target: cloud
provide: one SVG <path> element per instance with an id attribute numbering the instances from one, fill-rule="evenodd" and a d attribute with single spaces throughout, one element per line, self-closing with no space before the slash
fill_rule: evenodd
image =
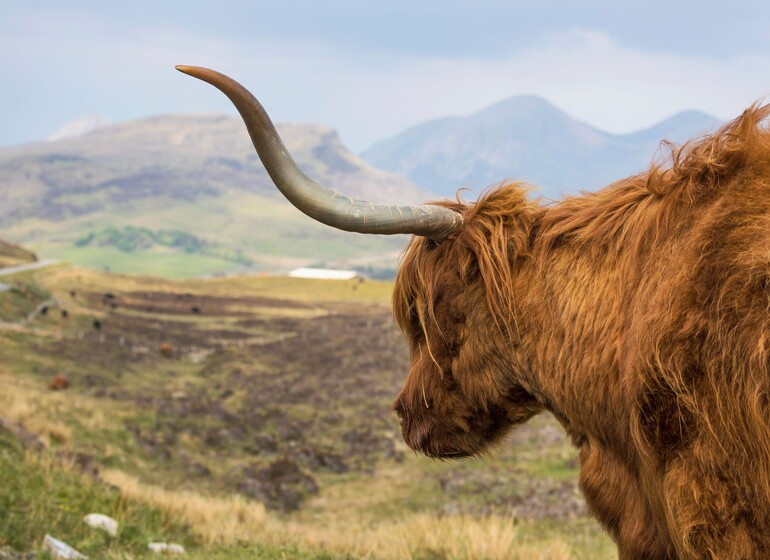
<path id="1" fill-rule="evenodd" d="M 167 112 L 233 111 L 227 99 L 207 86 L 173 71 L 175 63 L 210 66 L 232 75 L 253 91 L 278 121 L 316 121 L 339 128 L 344 141 L 357 150 L 427 119 L 471 113 L 510 96 L 523 93 L 543 96 L 571 114 L 605 130 L 623 132 L 645 127 L 682 109 L 700 109 L 725 119 L 735 116 L 753 101 L 770 93 L 770 52 L 723 57 L 649 52 L 620 44 L 607 33 L 585 28 L 545 34 L 525 47 L 492 56 L 427 56 L 395 51 L 344 48 L 328 42 L 212 36 L 169 24 L 126 26 L 116 20 L 89 15 L 40 11 L 33 17 L 19 18 L 0 26 L 0 69 L 6 77 L 0 103 L 16 108 L 5 120 L 0 144 L 44 137 L 66 121 L 93 110 L 114 121 Z"/>
<path id="2" fill-rule="evenodd" d="M 566 33 L 546 35 L 535 44 L 502 57 L 491 59 L 479 57 L 429 57 L 343 52 L 324 46 L 250 42 L 233 47 L 224 68 L 252 89 L 281 120 L 320 121 L 339 128 L 344 139 L 357 150 L 427 119 L 471 113 L 515 94 L 534 94 L 543 96 L 577 118 L 610 132 L 626 132 L 646 127 L 683 109 L 699 109 L 724 119 L 735 117 L 751 103 L 770 93 L 770 53 L 720 58 L 659 52 L 645 52 L 618 44 L 607 34 L 577 28 Z"/>
<path id="3" fill-rule="evenodd" d="M 586 30 L 575 30 L 565 34 L 546 37 L 539 43 L 500 60 L 443 58 L 413 59 L 397 69 L 364 77 L 371 88 L 382 93 L 380 106 L 388 117 L 380 125 L 396 131 L 408 121 L 416 122 L 429 118 L 473 112 L 511 95 L 529 93 L 543 96 L 574 116 L 609 131 L 624 132 L 645 127 L 680 110 L 695 108 L 725 119 L 736 116 L 752 102 L 770 93 L 770 54 L 718 58 L 645 52 L 618 45 L 607 35 Z"/>

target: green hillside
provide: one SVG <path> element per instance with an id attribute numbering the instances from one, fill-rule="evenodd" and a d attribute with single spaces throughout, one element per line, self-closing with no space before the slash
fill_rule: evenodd
<path id="1" fill-rule="evenodd" d="M 7 426 L 0 420 L 0 480 L 4 481 L 0 495 L 0 548 L 0 558 L 17 558 L 16 552 L 37 550 L 45 534 L 51 534 L 79 551 L 92 557 L 113 560 L 129 558 L 158 558 L 148 547 L 148 542 L 171 542 L 185 546 L 186 557 L 195 560 L 269 560 L 289 558 L 300 560 L 329 560 L 333 557 L 327 552 L 288 545 L 253 544 L 206 547 L 193 533 L 183 517 L 146 501 L 127 497 L 116 488 L 101 481 L 91 472 L 84 472 L 77 464 L 77 457 L 55 456 L 48 452 L 35 450 L 38 439 L 18 426 Z M 83 522 L 84 516 L 95 512 L 107 515 L 119 522 L 118 533 L 114 537 L 90 527 Z"/>
<path id="2" fill-rule="evenodd" d="M 78 137 L 0 150 L 0 228 L 5 238 L 32 248 L 42 257 L 62 259 L 94 268 L 182 277 L 225 272 L 262 271 L 283 272 L 298 266 L 317 266 L 394 268 L 404 237 L 365 236 L 340 232 L 315 223 L 292 207 L 277 192 L 260 163 L 239 120 L 217 115 L 160 116 L 106 127 Z M 286 125 L 279 127 L 287 145 L 307 174 L 349 195 L 374 201 L 410 203 L 425 201 L 425 196 L 406 180 L 373 168 L 346 150 L 333 130 L 316 125 Z M 196 244 L 143 243 L 130 248 L 108 243 L 82 243 L 88 236 L 102 237 L 106 230 L 144 229 L 155 234 L 173 232 L 196 239 Z"/>

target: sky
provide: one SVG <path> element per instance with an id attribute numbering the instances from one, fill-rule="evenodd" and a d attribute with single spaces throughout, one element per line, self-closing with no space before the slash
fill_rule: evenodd
<path id="1" fill-rule="evenodd" d="M 620 133 L 645 128 L 683 109 L 698 109 L 722 119 L 732 118 L 753 102 L 770 94 L 770 1 L 684 2 L 651 0 L 646 2 L 539 0 L 516 1 L 289 0 L 271 1 L 220 0 L 216 2 L 143 0 L 129 2 L 0 0 L 0 115 L 0 147 L 41 140 L 66 123 L 92 112 L 117 122 L 167 113 L 235 112 L 221 92 L 173 70 L 176 64 L 207 66 L 226 73 L 252 90 L 277 122 L 317 122 L 336 128 L 349 148 L 358 151 L 428 119 L 470 114 L 516 94 L 540 95 L 573 116 L 606 131 Z"/>

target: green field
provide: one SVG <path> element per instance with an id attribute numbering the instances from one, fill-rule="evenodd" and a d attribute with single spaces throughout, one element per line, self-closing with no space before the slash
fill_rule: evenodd
<path id="1" fill-rule="evenodd" d="M 219 259 L 211 256 L 187 253 L 178 251 L 139 251 L 127 252 L 112 248 L 88 247 L 72 247 L 47 248 L 37 252 L 41 258 L 52 258 L 71 263 L 75 263 L 83 267 L 117 273 L 130 273 L 172 278 L 187 278 L 213 274 L 236 274 L 248 270 L 248 268 L 228 260 Z"/>
<path id="2" fill-rule="evenodd" d="M 200 206 L 177 201 L 161 206 L 139 203 L 117 211 L 79 217 L 61 222 L 43 222 L 35 219 L 27 220 L 7 229 L 5 235 L 23 241 L 41 257 L 52 258 L 89 268 L 118 272 L 182 278 L 225 273 L 237 273 L 247 270 L 253 271 L 284 272 L 296 267 L 310 265 L 338 268 L 373 265 L 378 268 L 395 269 L 399 253 L 407 243 L 404 237 L 353 235 L 328 228 L 309 219 L 293 208 L 262 197 L 236 194 L 214 198 Z M 114 246 L 77 246 L 78 242 L 90 233 L 103 231 L 113 226 L 171 230 L 188 232 L 220 249 L 239 253 L 251 266 L 201 253 L 187 252 L 181 248 L 155 247 L 148 250 L 123 251 Z"/>

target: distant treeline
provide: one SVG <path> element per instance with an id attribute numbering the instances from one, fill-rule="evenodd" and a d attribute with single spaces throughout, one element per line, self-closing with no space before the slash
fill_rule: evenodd
<path id="1" fill-rule="evenodd" d="M 147 228 L 128 225 L 121 228 L 111 226 L 98 231 L 89 232 L 76 240 L 74 245 L 78 247 L 92 246 L 105 247 L 113 247 L 124 252 L 132 252 L 151 249 L 160 246 L 172 248 L 192 254 L 201 254 L 250 266 L 253 262 L 239 250 L 226 247 L 204 240 L 190 233 L 174 230 L 160 230 L 154 231 Z"/>

